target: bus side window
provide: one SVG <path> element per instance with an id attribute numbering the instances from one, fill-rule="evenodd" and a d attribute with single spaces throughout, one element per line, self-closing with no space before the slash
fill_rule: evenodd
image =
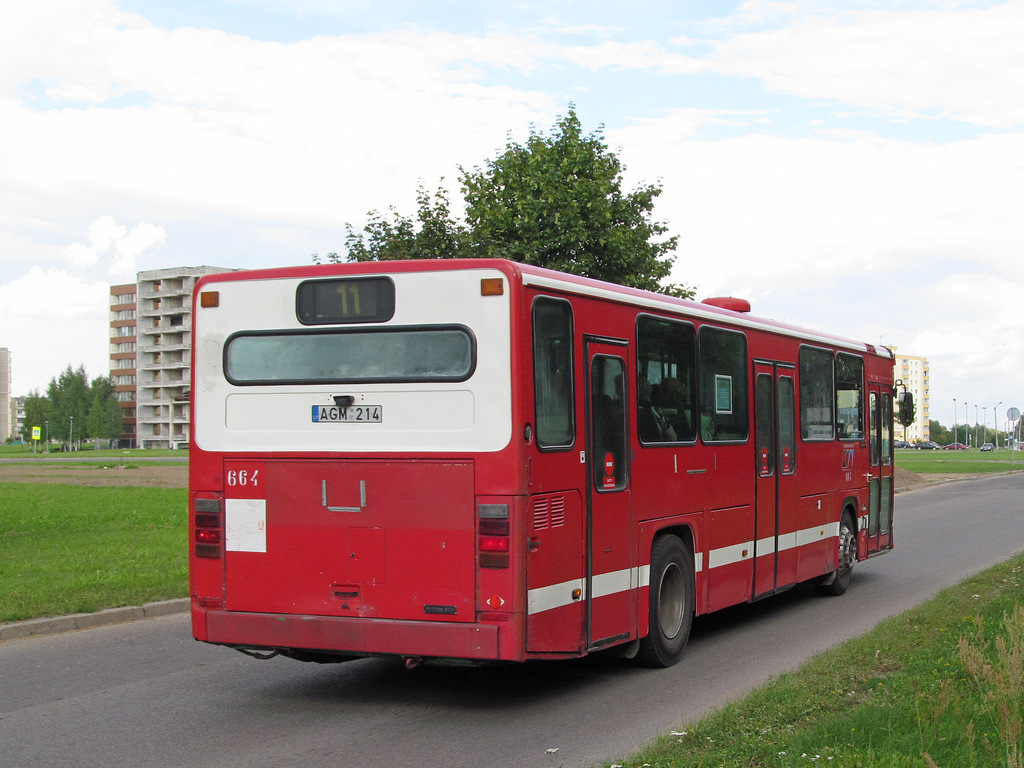
<path id="1" fill-rule="evenodd" d="M 695 378 L 695 330 L 691 324 L 642 314 L 637 320 L 636 329 L 638 369 L 636 386 L 637 430 L 641 444 L 692 442 L 696 439 L 697 412 L 693 385 Z"/>
<path id="2" fill-rule="evenodd" d="M 745 441 L 749 433 L 749 421 L 746 367 L 747 363 L 746 337 L 741 333 L 704 326 L 699 331 L 700 419 L 700 433 L 703 441 L 714 442 Z"/>
<path id="3" fill-rule="evenodd" d="M 835 435 L 833 415 L 834 393 L 834 372 L 832 351 L 804 346 L 800 348 L 799 359 L 800 426 L 802 440 L 824 441 L 833 439 Z"/>
<path id="4" fill-rule="evenodd" d="M 864 363 L 861 357 L 839 352 L 836 356 L 836 390 L 835 395 L 837 420 L 841 439 L 862 439 L 864 435 L 864 399 L 863 395 L 864 383 Z"/>
<path id="5" fill-rule="evenodd" d="M 573 353 L 572 344 L 573 322 L 571 305 L 562 299 L 538 298 L 533 305 L 533 356 L 536 435 L 538 446 L 542 449 L 570 448 L 575 437 L 573 378 Z"/>

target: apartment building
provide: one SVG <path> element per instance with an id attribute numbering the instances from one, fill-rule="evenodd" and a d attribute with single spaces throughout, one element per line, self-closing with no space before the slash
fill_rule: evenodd
<path id="1" fill-rule="evenodd" d="M 0 444 L 12 436 L 12 432 L 11 373 L 11 355 L 8 348 L 0 348 Z"/>
<path id="2" fill-rule="evenodd" d="M 915 422 L 906 428 L 905 435 L 903 426 L 897 422 L 895 429 L 897 439 L 905 439 L 911 443 L 930 440 L 930 384 L 929 363 L 926 358 L 899 354 L 894 347 L 895 356 L 895 377 L 913 395 L 916 408 Z"/>
<path id="3" fill-rule="evenodd" d="M 122 415 L 122 430 L 113 447 L 124 448 L 136 447 L 137 313 L 137 285 L 133 284 L 112 286 L 110 290 L 110 375 Z"/>
<path id="4" fill-rule="evenodd" d="M 124 411 L 124 430 L 119 443 L 141 448 L 186 448 L 190 438 L 190 393 L 191 299 L 196 279 L 204 274 L 231 271 L 226 268 L 200 266 L 172 268 L 139 272 L 136 284 L 111 287 L 111 373 L 118 399 Z"/>

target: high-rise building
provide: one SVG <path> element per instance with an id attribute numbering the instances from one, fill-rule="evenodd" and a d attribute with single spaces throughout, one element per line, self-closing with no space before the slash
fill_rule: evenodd
<path id="1" fill-rule="evenodd" d="M 133 284 L 112 286 L 110 292 L 110 375 L 122 414 L 122 432 L 115 441 L 115 448 L 136 448 L 137 305 L 137 285 Z"/>
<path id="2" fill-rule="evenodd" d="M 8 348 L 0 348 L 0 442 L 4 442 L 12 435 L 11 398 L 11 356 Z"/>
<path id="3" fill-rule="evenodd" d="M 25 409 L 26 396 L 10 397 L 11 413 L 11 437 L 17 440 L 23 439 L 22 429 L 26 418 Z M 31 433 L 26 436 L 31 440 Z"/>
<path id="4" fill-rule="evenodd" d="M 121 445 L 145 448 L 187 448 L 190 438 L 190 369 L 192 292 L 196 279 L 203 274 L 231 271 L 225 268 L 200 266 L 153 270 L 138 273 L 136 284 L 111 287 L 111 374 L 118 399 L 123 409 L 124 431 L 120 440 Z"/>
<path id="5" fill-rule="evenodd" d="M 913 395 L 916 412 L 915 421 L 904 430 L 902 424 L 896 423 L 895 430 L 897 439 L 906 439 L 910 443 L 930 440 L 930 392 L 929 363 L 926 358 L 899 354 L 894 347 L 895 356 L 895 378 Z M 901 391 L 897 385 L 897 392 Z"/>

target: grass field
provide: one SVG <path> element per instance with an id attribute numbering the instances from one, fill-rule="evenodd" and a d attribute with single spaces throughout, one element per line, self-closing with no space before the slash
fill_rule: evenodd
<path id="1" fill-rule="evenodd" d="M 1024 470 L 1024 452 L 1020 451 L 999 450 L 990 452 L 970 451 L 959 451 L 900 449 L 895 452 L 895 465 L 919 474 L 975 474 Z"/>
<path id="2" fill-rule="evenodd" d="M 623 768 L 670 768 L 833 766 L 847 768 L 1022 768 L 1024 747 L 1024 557 L 1018 557 L 944 592 L 924 605 L 882 623 L 874 631 L 824 653 L 794 673 L 787 674 L 699 722 L 681 726 L 627 761 L 615 763 Z"/>
<path id="3" fill-rule="evenodd" d="M 186 489 L 82 487 L 62 484 L 0 483 L 3 512 L 0 521 L 0 622 L 81 612 L 187 596 L 187 494 Z"/>

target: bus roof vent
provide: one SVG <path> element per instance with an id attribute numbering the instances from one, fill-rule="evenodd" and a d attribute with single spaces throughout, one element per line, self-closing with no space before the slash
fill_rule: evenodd
<path id="1" fill-rule="evenodd" d="M 737 312 L 748 313 L 751 311 L 751 306 L 749 301 L 745 299 L 730 297 L 712 297 L 710 298 L 705 298 L 702 303 L 721 308 Z"/>

